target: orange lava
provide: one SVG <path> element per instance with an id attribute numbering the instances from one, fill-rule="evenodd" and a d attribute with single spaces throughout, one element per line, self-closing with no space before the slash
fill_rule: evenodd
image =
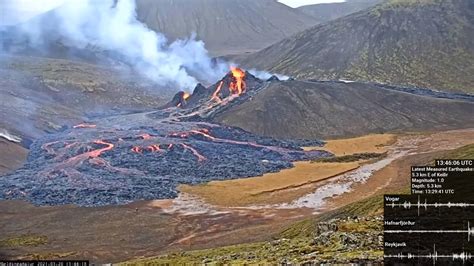
<path id="1" fill-rule="evenodd" d="M 218 102 L 222 101 L 221 100 L 219 96 L 218 95 L 220 92 L 223 85 L 223 81 L 220 81 L 220 82 L 213 94 L 211 99 L 216 100 Z"/>
<path id="2" fill-rule="evenodd" d="M 183 143 L 181 144 L 183 148 L 188 150 L 192 152 L 197 158 L 199 162 L 206 160 L 206 158 L 202 155 L 195 149 L 190 146 Z"/>
<path id="3" fill-rule="evenodd" d="M 130 150 L 133 152 L 138 153 L 142 153 L 142 148 L 137 146 L 135 146 Z"/>
<path id="4" fill-rule="evenodd" d="M 159 144 L 155 144 L 147 146 L 147 149 L 152 152 L 156 152 L 161 151 L 160 146 L 159 148 Z"/>
<path id="5" fill-rule="evenodd" d="M 236 67 L 231 67 L 231 72 L 234 79 L 231 83 L 229 89 L 233 95 L 234 94 L 241 95 L 245 90 L 246 89 L 246 85 L 244 80 L 245 76 L 245 72 L 241 69 Z"/>
<path id="6" fill-rule="evenodd" d="M 201 129 L 197 130 L 192 130 L 191 132 L 195 134 L 201 135 L 211 140 L 215 141 L 216 139 L 216 138 L 210 135 L 208 130 L 206 129 Z"/>
<path id="7" fill-rule="evenodd" d="M 184 91 L 182 98 L 184 99 L 182 100 L 187 100 L 191 95 L 189 93 L 185 92 Z"/>
<path id="8" fill-rule="evenodd" d="M 101 149 L 94 150 L 88 153 L 89 157 L 95 158 L 101 155 L 104 152 L 113 149 L 114 145 L 111 143 L 106 142 L 102 140 L 97 140 L 93 142 L 96 144 L 105 145 L 107 146 Z"/>

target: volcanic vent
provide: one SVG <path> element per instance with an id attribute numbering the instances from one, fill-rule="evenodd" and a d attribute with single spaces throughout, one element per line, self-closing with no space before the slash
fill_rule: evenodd
<path id="1" fill-rule="evenodd" d="M 176 187 L 180 184 L 196 184 L 216 180 L 250 177 L 291 167 L 293 161 L 310 159 L 332 155 L 324 151 L 304 152 L 301 146 L 310 146 L 322 145 L 321 141 L 293 140 L 281 140 L 255 135 L 241 129 L 211 123 L 209 118 L 214 114 L 230 106 L 247 100 L 272 81 L 263 81 L 238 68 L 233 68 L 224 78 L 208 88 L 198 85 L 192 94 L 181 92 L 175 95 L 172 101 L 158 111 L 146 113 L 140 113 L 97 119 L 82 123 L 57 134 L 50 135 L 33 143 L 26 165 L 14 173 L 0 179 L 0 199 L 26 199 L 38 205 L 76 204 L 86 206 L 92 206 L 127 203 L 135 200 L 172 198 L 177 196 Z"/>

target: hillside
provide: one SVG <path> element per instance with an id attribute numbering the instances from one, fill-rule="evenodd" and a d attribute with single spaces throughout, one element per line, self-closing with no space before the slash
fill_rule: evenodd
<path id="1" fill-rule="evenodd" d="M 259 1 L 245 0 L 234 1 L 229 0 L 137 0 L 137 12 L 139 20 L 145 23 L 149 28 L 163 33 L 172 40 L 179 38 L 187 38 L 194 32 L 198 38 L 204 41 L 209 51 L 214 55 L 234 54 L 261 49 L 290 35 L 305 29 L 318 23 L 315 19 L 298 10 L 272 0 L 263 0 Z"/>
<path id="2" fill-rule="evenodd" d="M 2 118 L 0 122 L 0 130 L 6 130 L 12 134 L 20 136 L 26 146 L 34 139 L 48 132 L 55 132 L 63 126 L 81 122 L 89 116 L 108 115 L 127 112 L 148 110 L 164 103 L 171 96 L 171 92 L 158 87 L 153 83 L 125 69 L 111 68 L 67 60 L 35 57 L 9 56 L 0 56 L 0 95 L 2 102 L 0 109 L 2 113 Z"/>
<path id="3" fill-rule="evenodd" d="M 1 150 L 0 155 L 0 175 L 1 175 L 15 169 L 19 168 L 23 163 L 26 159 L 28 150 L 24 148 L 20 145 L 6 140 L 6 139 L 0 137 L 0 146 Z"/>
<path id="4" fill-rule="evenodd" d="M 384 1 L 385 0 L 347 0 L 349 1 L 338 3 L 326 3 L 310 5 L 303 6 L 298 8 L 298 9 L 307 14 L 314 17 L 321 22 L 326 22 L 332 20 L 366 9 Z"/>
<path id="5" fill-rule="evenodd" d="M 300 81 L 287 81 L 285 82 L 272 82 L 267 88 L 256 95 L 250 100 L 232 107 L 217 115 L 214 119 L 219 122 L 229 125 L 240 127 L 251 132 L 281 138 L 335 138 L 375 133 L 436 130 L 455 128 L 466 128 L 474 125 L 474 119 L 471 115 L 474 111 L 473 97 L 464 101 L 423 96 L 422 93 L 405 93 L 402 88 L 355 82 L 351 83 L 336 82 Z"/>
<path id="6" fill-rule="evenodd" d="M 294 35 L 260 51 L 238 59 L 244 66 L 268 70 L 301 78 L 332 79 L 366 80 L 396 84 L 403 84 L 455 91 L 474 92 L 474 19 L 474 2 L 467 0 L 395 0 L 375 6 L 367 11 L 359 12 L 328 23 L 316 26 Z"/>

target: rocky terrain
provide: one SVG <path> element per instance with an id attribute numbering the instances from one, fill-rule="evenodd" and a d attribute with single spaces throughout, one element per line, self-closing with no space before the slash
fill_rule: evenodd
<path id="1" fill-rule="evenodd" d="M 125 265 L 153 263 L 164 264 L 199 263 L 229 263 L 284 264 L 347 264 L 382 263 L 383 220 L 382 216 L 358 217 L 335 218 L 320 222 L 312 221 L 314 230 L 306 232 L 307 235 L 291 236 L 285 233 L 277 239 L 263 243 L 247 244 L 217 249 L 178 253 L 173 253 L 159 257 L 126 262 Z M 296 229 L 302 224 L 297 224 L 288 229 Z"/>
<path id="2" fill-rule="evenodd" d="M 142 126 L 128 125 L 123 121 L 116 126 L 83 124 L 69 130 L 40 139 L 31 146 L 28 160 L 24 167 L 0 180 L 0 199 L 26 199 L 38 205 L 74 204 L 84 206 L 92 206 L 127 203 L 138 200 L 172 198 L 177 196 L 176 187 L 180 184 L 198 184 L 212 180 L 228 179 L 254 176 L 291 167 L 291 161 L 306 160 L 332 155 L 328 152 L 320 151 L 304 152 L 299 146 L 304 144 L 321 145 L 318 141 L 305 142 L 289 141 L 277 141 L 252 135 L 237 129 L 209 124 L 186 122 L 153 121 L 144 117 L 130 116 L 122 119 L 141 120 Z"/>
<path id="3" fill-rule="evenodd" d="M 317 24 L 317 20 L 310 16 L 298 10 L 272 0 L 263 0 L 259 1 L 245 0 L 234 1 L 230 0 L 137 0 L 137 12 L 139 20 L 145 23 L 149 28 L 162 33 L 172 40 L 179 38 L 187 38 L 194 32 L 198 38 L 204 41 L 208 50 L 214 55 L 234 54 L 257 50 L 265 47 L 290 35 Z"/>
<path id="4" fill-rule="evenodd" d="M 473 76 L 474 70 L 474 6 L 471 0 L 392 0 L 363 11 L 324 24 L 318 25 L 289 37 L 260 51 L 236 59 L 248 67 L 268 70 L 301 78 L 360 80 L 399 84 L 403 84 L 442 90 L 473 92 L 474 84 Z"/>

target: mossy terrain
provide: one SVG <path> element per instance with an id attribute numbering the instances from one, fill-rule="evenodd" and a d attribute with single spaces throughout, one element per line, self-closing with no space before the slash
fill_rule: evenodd
<path id="1" fill-rule="evenodd" d="M 453 159 L 474 159 L 474 144 L 471 144 L 449 152 L 444 156 L 444 158 Z"/>
<path id="2" fill-rule="evenodd" d="M 208 263 L 215 265 L 222 265 L 231 263 L 235 265 L 244 264 L 264 264 L 318 262 L 350 262 L 381 261 L 382 249 L 378 242 L 382 229 L 381 211 L 383 199 L 381 194 L 349 205 L 341 209 L 313 218 L 304 220 L 289 227 L 274 237 L 274 241 L 236 245 L 218 248 L 186 252 L 177 252 L 154 258 L 141 259 L 125 262 L 124 265 L 143 265 L 147 264 L 162 265 L 190 265 Z M 328 229 L 326 225 L 337 227 L 337 230 Z"/>
<path id="3" fill-rule="evenodd" d="M 386 156 L 386 153 L 355 153 L 355 154 L 339 156 L 334 157 L 320 158 L 314 160 L 311 162 L 352 162 L 361 160 L 378 159 L 382 158 Z"/>
<path id="4" fill-rule="evenodd" d="M 298 222 L 290 226 L 274 237 L 273 241 L 237 245 L 196 251 L 171 253 L 164 256 L 134 260 L 123 263 L 125 265 L 194 265 L 206 263 L 213 265 L 226 265 L 230 263 L 234 265 L 253 264 L 266 264 L 289 263 L 300 264 L 305 263 L 348 263 L 381 262 L 383 254 L 382 241 L 383 217 L 383 195 L 379 194 L 357 202 L 352 203 L 339 209 Z M 446 153 L 443 157 L 457 159 L 474 159 L 474 143 Z M 409 187 L 405 189 L 396 191 L 386 191 L 386 193 L 399 194 L 409 194 Z"/>
<path id="5" fill-rule="evenodd" d="M 474 6 L 471 0 L 390 0 L 363 11 L 314 27 L 292 36 L 256 53 L 238 59 L 245 65 L 251 67 L 262 68 L 300 78 L 311 79 L 339 79 L 369 81 L 413 86 L 452 91 L 474 93 L 474 54 L 472 38 L 474 31 Z"/>
<path id="6" fill-rule="evenodd" d="M 47 238 L 46 236 L 36 235 L 23 235 L 21 236 L 8 238 L 1 240 L 0 241 L 0 247 L 7 247 L 11 248 L 29 246 L 35 246 L 42 245 L 47 243 Z"/>

